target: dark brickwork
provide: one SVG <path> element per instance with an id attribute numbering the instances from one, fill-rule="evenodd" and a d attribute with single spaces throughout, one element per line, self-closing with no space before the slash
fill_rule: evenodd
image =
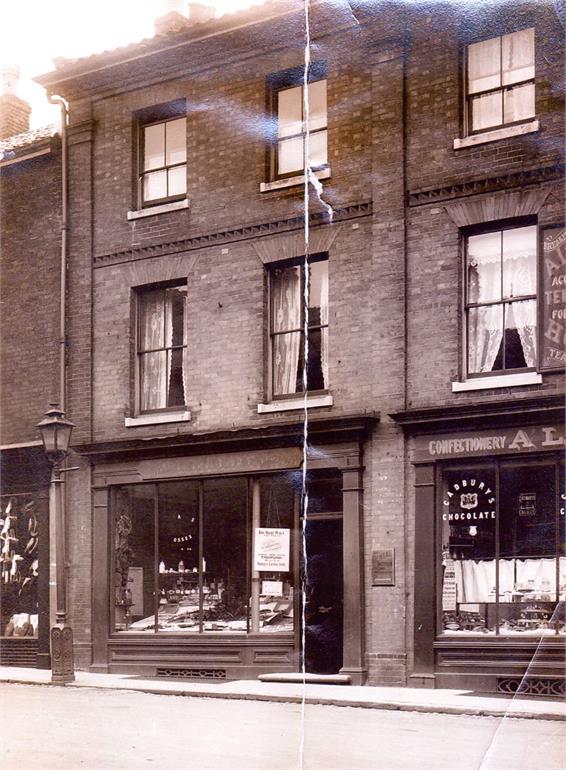
<path id="1" fill-rule="evenodd" d="M 69 414 L 77 425 L 76 443 L 173 436 L 276 423 L 290 414 L 259 415 L 256 406 L 266 399 L 266 280 L 259 242 L 287 254 L 301 227 L 275 236 L 268 227 L 303 213 L 302 187 L 259 193 L 266 176 L 266 78 L 302 63 L 301 44 L 270 50 L 266 38 L 249 31 L 243 48 L 233 48 L 233 62 L 194 66 L 163 53 L 163 70 L 154 69 L 156 58 L 110 72 L 94 98 L 71 83 L 69 281 Z M 563 208 L 560 165 L 562 161 L 561 46 L 560 27 L 550 3 L 525 7 L 526 16 L 506 17 L 508 6 L 498 16 L 503 32 L 535 25 L 538 132 L 455 151 L 453 141 L 462 136 L 461 53 L 469 38 L 454 9 L 371 17 L 360 27 L 350 17 L 342 30 L 318 37 L 315 13 L 313 57 L 327 62 L 330 180 L 324 182 L 325 199 L 336 209 L 371 202 L 362 215 L 314 228 L 311 233 L 333 230 L 328 242 L 330 296 L 330 390 L 335 403 L 316 414 L 341 415 L 379 411 L 382 419 L 364 450 L 364 530 L 366 661 L 371 683 L 404 684 L 411 662 L 414 527 L 413 480 L 402 432 L 388 415 L 405 408 L 517 399 L 535 393 L 560 391 L 564 384 L 561 373 L 546 374 L 542 385 L 454 394 L 450 383 L 462 377 L 461 306 L 461 233 L 448 204 L 506 194 L 507 188 L 549 191 L 537 215 L 541 224 L 559 222 Z M 189 422 L 127 428 L 124 417 L 133 416 L 133 298 L 136 287 L 172 279 L 188 281 Z M 190 208 L 128 221 L 127 212 L 138 208 L 135 193 L 135 113 L 180 98 L 187 101 L 187 174 Z M 80 664 L 87 666 L 91 633 L 90 557 L 92 540 L 88 469 L 83 467 L 70 484 L 70 568 L 72 616 L 80 646 Z M 152 256 L 147 249 L 259 223 L 266 232 L 240 233 L 223 241 Z M 371 553 L 380 548 L 396 549 L 395 586 L 371 587 Z M 517 173 L 553 167 L 555 176 L 523 185 Z M 493 190 L 481 193 L 467 183 L 493 179 Z M 55 209 L 43 219 L 56 243 Z M 444 189 L 428 204 L 415 194 Z M 312 211 L 324 211 L 313 195 Z M 241 46 L 240 32 L 231 41 Z"/>

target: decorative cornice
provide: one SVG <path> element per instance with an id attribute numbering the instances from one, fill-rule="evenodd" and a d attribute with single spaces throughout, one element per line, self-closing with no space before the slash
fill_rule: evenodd
<path id="1" fill-rule="evenodd" d="M 137 457 L 167 457 L 238 451 L 286 446 L 301 446 L 304 438 L 304 425 L 302 419 L 278 420 L 269 424 L 263 423 L 257 425 L 207 433 L 178 433 L 166 436 L 109 440 L 90 444 L 73 445 L 72 450 L 89 458 L 94 462 L 98 462 Z M 379 412 L 368 414 L 343 415 L 338 417 L 309 417 L 309 435 L 311 443 L 336 443 L 357 441 L 362 442 L 367 439 L 379 421 Z"/>
<path id="2" fill-rule="evenodd" d="M 153 245 L 95 256 L 93 261 L 96 268 L 137 260 L 158 257 L 255 238 L 298 229 L 304 226 L 304 217 L 298 216 L 270 222 L 244 226 L 206 234 L 162 244 Z M 332 223 L 369 216 L 373 213 L 371 200 L 334 209 Z M 313 226 L 329 224 L 330 220 L 326 211 L 322 211 L 309 214 L 309 224 Z"/>
<path id="3" fill-rule="evenodd" d="M 410 409 L 389 414 L 391 418 L 401 426 L 406 433 L 412 435 L 449 430 L 461 430 L 508 425 L 523 425 L 535 423 L 543 420 L 563 422 L 564 416 L 564 393 L 555 393 L 504 400 L 451 404 L 443 406 Z"/>
<path id="4" fill-rule="evenodd" d="M 408 206 L 416 206 L 430 204 L 462 197 L 529 185 L 537 184 L 562 178 L 564 174 L 564 164 L 560 164 L 528 170 L 510 174 L 494 176 L 452 185 L 413 191 L 408 192 Z"/>

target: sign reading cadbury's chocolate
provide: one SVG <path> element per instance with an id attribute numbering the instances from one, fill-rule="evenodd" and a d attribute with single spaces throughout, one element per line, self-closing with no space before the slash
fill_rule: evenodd
<path id="1" fill-rule="evenodd" d="M 543 249 L 542 280 L 542 323 L 540 351 L 540 369 L 564 368 L 566 361 L 566 229 L 562 227 L 552 227 L 543 229 L 542 241 Z"/>

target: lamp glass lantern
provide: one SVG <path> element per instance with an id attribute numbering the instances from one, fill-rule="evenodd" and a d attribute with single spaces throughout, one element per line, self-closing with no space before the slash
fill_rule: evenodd
<path id="1" fill-rule="evenodd" d="M 44 450 L 47 457 L 52 463 L 57 463 L 62 461 L 68 453 L 72 431 L 75 426 L 70 420 L 66 419 L 64 412 L 60 409 L 58 404 L 51 404 L 50 409 L 46 412 L 45 417 L 37 426 L 40 432 Z"/>

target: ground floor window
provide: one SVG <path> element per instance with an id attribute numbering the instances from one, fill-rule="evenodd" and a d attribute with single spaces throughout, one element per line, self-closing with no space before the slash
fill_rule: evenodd
<path id="1" fill-rule="evenodd" d="M 566 598 L 566 568 L 564 467 L 558 459 L 533 458 L 526 461 L 497 461 L 445 467 L 442 472 L 438 530 L 441 534 L 441 565 L 439 606 L 441 610 L 441 632 L 448 635 L 483 634 L 520 636 L 566 634 L 563 612 L 559 613 L 559 602 Z"/>
<path id="2" fill-rule="evenodd" d="M 9 637 L 37 637 L 38 615 L 39 535 L 37 501 L 34 494 L 19 494 L 0 497 L 0 636 Z"/>
<path id="3" fill-rule="evenodd" d="M 113 600 L 114 630 L 120 632 L 248 633 L 293 632 L 297 581 L 297 543 L 301 482 L 300 473 L 290 472 L 253 478 L 243 477 L 215 478 L 120 486 L 113 490 L 112 510 Z"/>

